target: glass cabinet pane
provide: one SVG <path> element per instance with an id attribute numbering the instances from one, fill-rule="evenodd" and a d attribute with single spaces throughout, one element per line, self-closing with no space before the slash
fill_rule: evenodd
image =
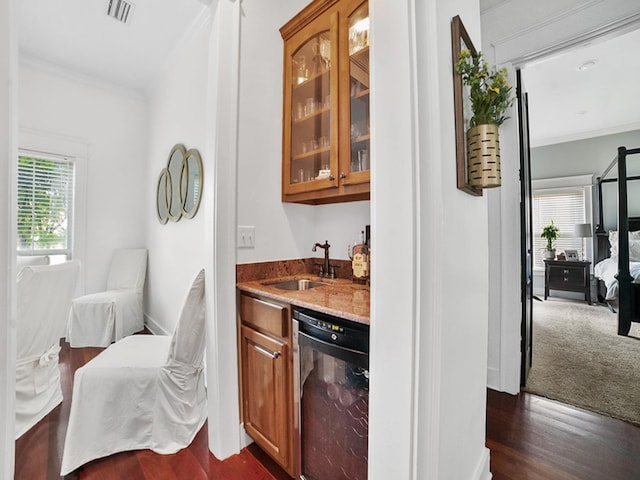
<path id="1" fill-rule="evenodd" d="M 352 173 L 368 171 L 370 167 L 369 155 L 370 149 L 369 117 L 369 24 L 368 3 L 364 2 L 349 18 L 349 37 L 348 41 L 349 49 L 350 95 L 350 128 L 351 146 L 350 169 Z"/>
<path id="2" fill-rule="evenodd" d="M 329 30 L 316 34 L 297 49 L 292 57 L 291 115 L 290 176 L 291 184 L 327 179 L 330 175 L 330 88 L 331 46 Z"/>

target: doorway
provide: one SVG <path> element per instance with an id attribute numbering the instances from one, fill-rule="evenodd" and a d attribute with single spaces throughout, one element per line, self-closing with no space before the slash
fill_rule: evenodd
<path id="1" fill-rule="evenodd" d="M 535 337 L 532 333 L 532 319 L 536 304 L 531 298 L 540 297 L 544 287 L 544 276 L 532 266 L 529 249 L 536 244 L 534 239 L 541 234 L 531 226 L 531 203 L 533 192 L 530 182 L 536 179 L 557 179 L 580 175 L 599 176 L 615 154 L 616 143 L 623 145 L 628 137 L 640 134 L 637 113 L 627 112 L 627 98 L 632 98 L 633 88 L 627 80 L 637 78 L 640 66 L 630 65 L 628 61 L 618 63 L 626 50 L 621 46 L 640 43 L 640 30 L 635 30 L 601 41 L 594 41 L 580 48 L 573 48 L 523 64 L 518 70 L 518 89 L 527 90 L 528 94 L 520 94 L 518 115 L 520 124 L 521 198 L 520 213 L 521 231 L 522 339 L 521 348 L 522 364 L 520 382 L 523 387 L 535 358 L 532 354 Z M 585 219 L 595 230 L 596 222 L 591 213 Z M 587 259 L 592 260 L 590 244 L 586 238 Z M 605 83 L 610 94 L 603 95 L 602 87 Z M 572 230 L 564 235 L 574 236 Z M 531 144 L 529 150 L 526 144 L 529 139 Z"/>

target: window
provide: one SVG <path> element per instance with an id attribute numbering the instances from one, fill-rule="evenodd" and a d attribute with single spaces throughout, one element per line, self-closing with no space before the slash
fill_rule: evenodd
<path id="1" fill-rule="evenodd" d="M 585 223 L 591 216 L 590 204 L 591 198 L 591 182 L 587 183 L 582 177 L 568 177 L 564 179 L 553 179 L 538 181 L 534 181 L 533 204 L 533 257 L 535 269 L 544 269 L 544 252 L 547 240 L 541 237 L 542 229 L 553 220 L 555 225 L 559 228 L 559 238 L 554 242 L 554 246 L 558 252 L 570 249 L 576 250 L 580 253 L 588 256 L 590 250 L 588 239 L 586 251 L 582 238 L 575 237 L 574 228 L 576 224 Z M 575 183 L 570 186 L 561 187 L 557 184 L 564 182 Z M 540 188 L 541 185 L 551 186 L 555 188 Z"/>
<path id="2" fill-rule="evenodd" d="M 72 248 L 74 179 L 75 167 L 73 159 L 52 155 L 34 154 L 21 150 L 18 160 L 17 211 L 17 249 L 19 255 L 31 255 L 42 254 L 71 256 Z"/>

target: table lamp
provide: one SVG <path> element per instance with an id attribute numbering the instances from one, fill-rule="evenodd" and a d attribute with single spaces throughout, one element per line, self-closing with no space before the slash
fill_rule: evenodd
<path id="1" fill-rule="evenodd" d="M 585 260 L 584 253 L 585 249 L 584 248 L 584 238 L 592 238 L 592 227 L 590 223 L 583 223 L 581 224 L 574 224 L 574 230 L 575 236 L 582 239 L 581 242 L 582 242 L 581 249 L 582 247 L 581 256 L 581 260 Z"/>

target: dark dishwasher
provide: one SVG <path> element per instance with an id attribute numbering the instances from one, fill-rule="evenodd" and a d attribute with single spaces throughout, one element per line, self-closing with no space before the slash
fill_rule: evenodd
<path id="1" fill-rule="evenodd" d="M 297 386 L 299 405 L 299 418 L 297 440 L 300 462 L 298 467 L 301 480 L 367 480 L 369 364 L 369 326 L 306 309 L 294 308 L 294 348 L 297 371 Z"/>

